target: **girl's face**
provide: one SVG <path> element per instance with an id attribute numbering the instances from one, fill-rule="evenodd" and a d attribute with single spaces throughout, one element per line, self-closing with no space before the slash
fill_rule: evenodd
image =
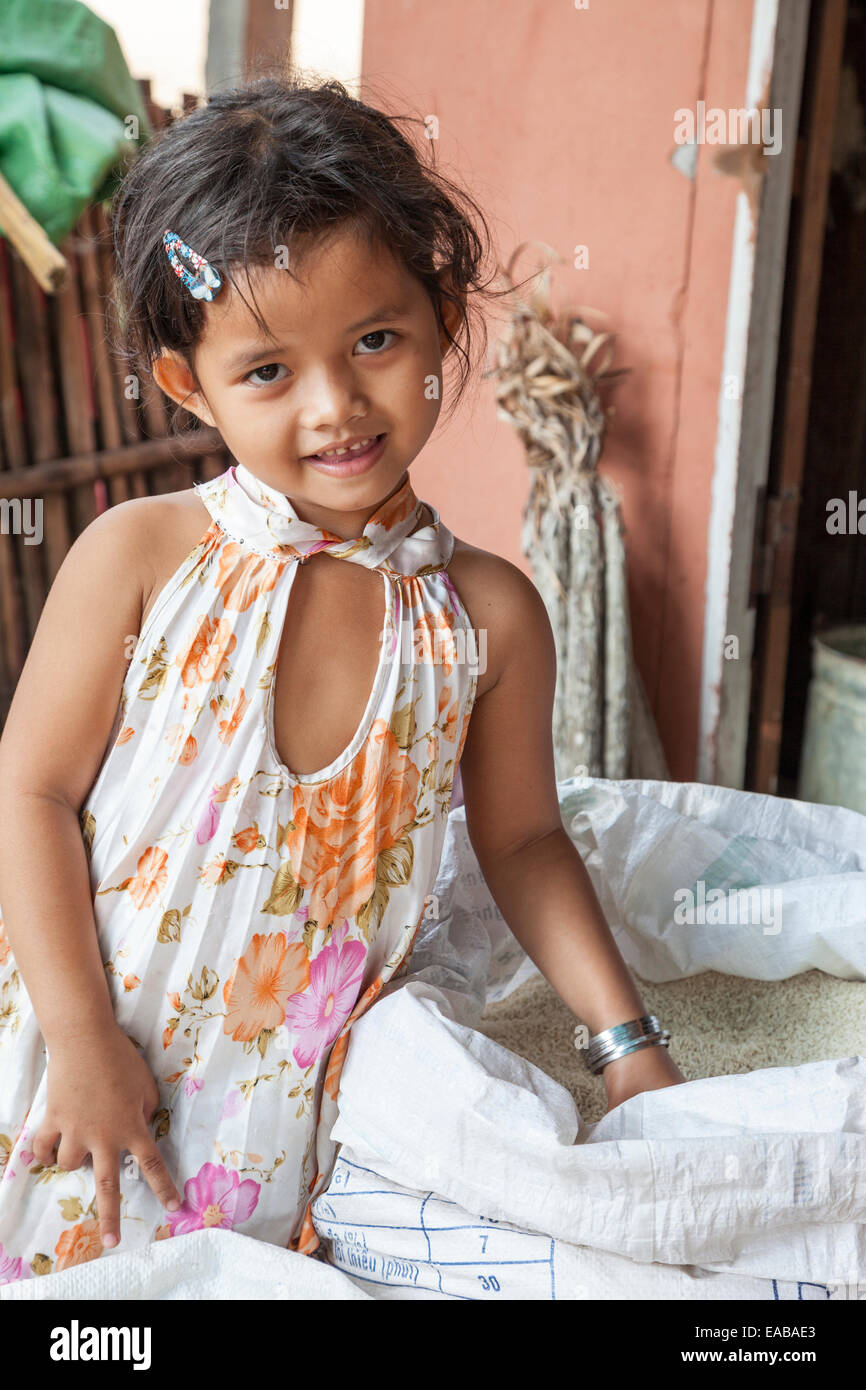
<path id="1" fill-rule="evenodd" d="M 230 452 L 256 476 L 290 498 L 304 521 L 355 535 L 376 505 L 394 492 L 434 428 L 441 406 L 442 358 L 449 345 L 426 289 L 384 249 L 373 249 L 353 232 L 339 231 L 313 251 L 302 268 L 302 284 L 280 269 L 256 266 L 242 288 L 249 299 L 250 277 L 258 306 L 274 338 L 263 342 L 254 318 L 226 277 L 217 298 L 204 304 L 205 331 L 194 353 L 197 382 L 178 356 L 166 352 L 154 363 L 153 374 L 163 391 L 220 432 Z M 366 470 L 348 477 L 324 472 L 310 456 L 343 443 L 384 434 L 377 460 Z M 444 309 L 452 334 L 454 308 L 449 303 Z"/>

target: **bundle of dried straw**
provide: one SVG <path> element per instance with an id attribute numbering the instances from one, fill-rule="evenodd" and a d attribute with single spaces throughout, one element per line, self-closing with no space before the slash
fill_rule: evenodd
<path id="1" fill-rule="evenodd" d="M 550 617 L 556 643 L 558 669 L 553 718 L 557 780 L 578 776 L 669 778 L 668 769 L 632 650 L 626 582 L 624 531 L 618 494 L 597 469 L 611 408 L 602 406 L 598 389 L 622 378 L 630 368 L 611 369 L 615 336 L 592 329 L 577 312 L 556 319 L 550 307 L 550 265 L 538 271 L 538 283 L 527 304 L 512 289 L 510 325 L 495 346 L 494 365 L 484 374 L 496 381 L 497 414 L 512 425 L 524 444 L 532 481 L 523 517 L 521 544 Z M 513 288 L 511 269 L 525 242 L 512 255 L 503 276 Z M 563 259 L 550 248 L 538 242 L 554 261 Z"/>

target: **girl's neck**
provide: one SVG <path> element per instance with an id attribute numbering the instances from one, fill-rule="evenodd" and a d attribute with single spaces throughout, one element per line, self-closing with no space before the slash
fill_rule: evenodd
<path id="1" fill-rule="evenodd" d="M 297 516 L 303 521 L 347 540 L 361 536 L 368 520 L 385 502 L 404 486 L 409 473 L 406 470 L 386 495 L 371 506 L 356 510 L 339 511 L 323 507 L 304 499 L 285 494 L 289 503 Z M 433 518 L 426 505 L 420 526 L 429 525 Z"/>

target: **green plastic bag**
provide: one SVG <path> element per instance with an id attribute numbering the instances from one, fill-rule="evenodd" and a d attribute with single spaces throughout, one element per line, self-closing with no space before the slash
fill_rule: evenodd
<path id="1" fill-rule="evenodd" d="M 0 172 L 55 245 L 61 242 L 89 203 L 109 200 L 125 168 L 152 133 L 139 86 L 131 76 L 114 30 L 78 0 L 2 0 L 0 7 Z"/>

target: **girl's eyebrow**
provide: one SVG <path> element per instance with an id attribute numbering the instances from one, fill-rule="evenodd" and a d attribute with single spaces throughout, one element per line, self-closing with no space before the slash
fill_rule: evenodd
<path id="1" fill-rule="evenodd" d="M 225 367 L 228 372 L 241 370 L 268 352 L 279 352 L 285 346 L 275 341 L 268 340 L 253 344 L 226 361 Z M 405 304 L 394 303 L 381 306 L 363 319 L 347 327 L 345 333 L 354 333 L 382 320 L 404 319 L 409 317 L 409 310 Z"/>

